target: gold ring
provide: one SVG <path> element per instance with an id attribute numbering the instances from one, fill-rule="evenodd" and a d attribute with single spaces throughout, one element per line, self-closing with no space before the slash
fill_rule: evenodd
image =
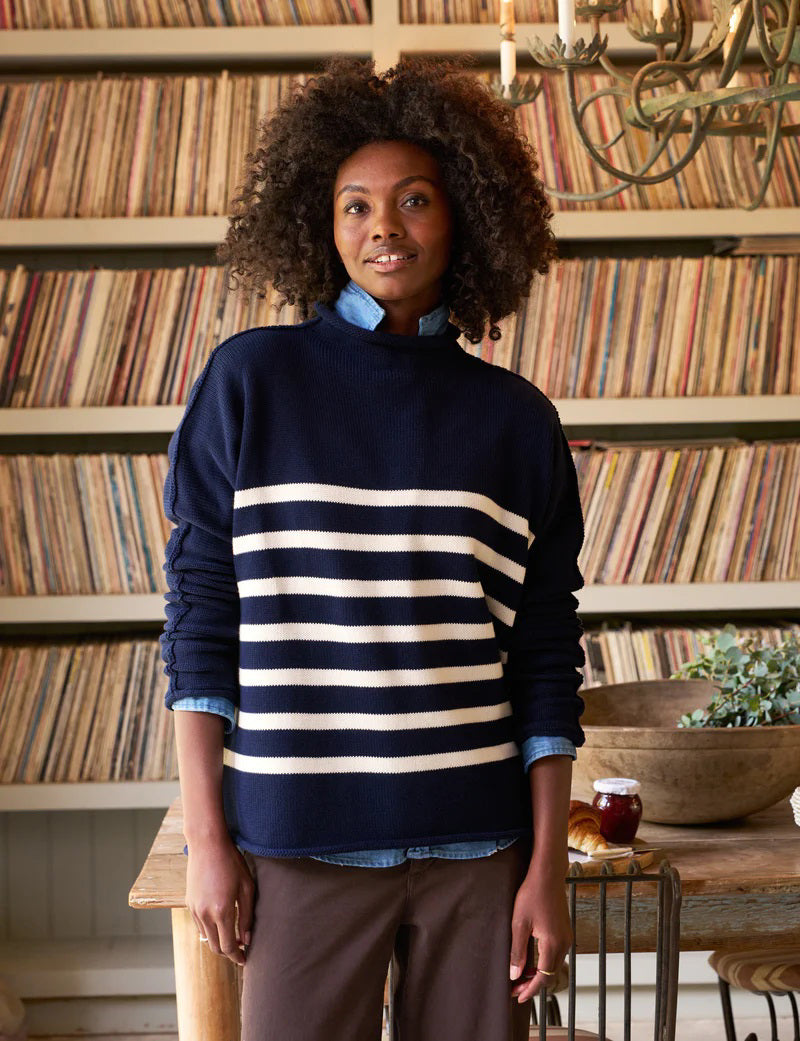
<path id="1" fill-rule="evenodd" d="M 537 968 L 538 972 L 547 976 L 554 976 L 556 975 L 556 971 L 552 971 L 542 970 L 541 968 Z"/>

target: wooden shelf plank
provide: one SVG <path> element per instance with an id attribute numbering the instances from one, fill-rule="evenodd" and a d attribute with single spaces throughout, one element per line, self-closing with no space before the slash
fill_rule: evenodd
<path id="1" fill-rule="evenodd" d="M 470 52 L 499 62 L 499 27 L 493 24 L 406 24 L 378 17 L 374 25 L 254 26 L 10 30 L 0 34 L 0 62 L 29 67 L 43 65 L 65 67 L 96 63 L 99 54 L 107 67 L 127 61 L 150 64 L 168 62 L 178 65 L 210 60 L 228 63 L 294 61 L 323 58 L 334 51 L 364 56 L 394 53 L 447 53 Z M 652 56 L 654 50 L 630 35 L 624 22 L 601 22 L 602 35 L 608 35 L 610 55 Z M 515 33 L 518 55 L 523 58 L 528 54 L 527 38 L 539 35 L 548 44 L 559 28 L 557 23 L 517 22 Z M 692 45 L 696 49 L 703 43 L 713 23 L 701 20 L 694 25 Z M 590 25 L 579 22 L 578 35 L 590 36 Z M 754 32 L 748 44 L 748 54 L 758 52 Z"/>
<path id="2" fill-rule="evenodd" d="M 794 424 L 800 431 L 800 395 L 732 395 L 728 396 L 669 397 L 665 398 L 626 398 L 552 399 L 564 426 L 613 425 L 633 427 L 662 425 L 669 426 L 685 423 L 698 424 L 784 422 Z"/>
<path id="3" fill-rule="evenodd" d="M 651 210 L 562 212 L 556 213 L 553 224 L 556 237 L 579 240 L 602 239 L 664 239 L 774 235 L 795 235 L 800 233 L 800 208 L 762 208 L 756 211 L 712 209 Z"/>
<path id="4" fill-rule="evenodd" d="M 470 52 L 497 62 L 499 71 L 499 26 L 492 24 L 401 24 L 398 28 L 396 46 L 400 53 L 447 53 Z M 618 57 L 622 55 L 654 57 L 654 49 L 631 36 L 625 23 L 601 20 L 601 36 L 608 36 L 608 53 Z M 549 22 L 537 23 L 517 22 L 515 28 L 518 62 L 529 56 L 528 38 L 539 37 L 549 46 L 558 30 L 558 24 Z M 712 26 L 712 22 L 703 21 L 693 24 L 692 48 L 699 48 L 706 38 Z M 592 36 L 590 24 L 579 22 L 576 28 L 576 36 L 586 39 Z M 530 59 L 532 71 L 541 74 L 545 71 Z M 597 65 L 593 71 L 601 71 Z M 751 46 L 755 48 L 754 38 Z"/>
<path id="5" fill-rule="evenodd" d="M 0 785 L 0 812 L 82 810 L 167 808 L 179 793 L 178 780 L 168 781 L 140 781 L 6 784 Z"/>
<path id="6" fill-rule="evenodd" d="M 0 409 L 0 436 L 29 436 L 33 435 L 62 436 L 93 434 L 117 434 L 170 433 L 175 430 L 185 410 L 185 405 L 155 405 L 151 406 L 102 406 L 11 408 Z"/>
<path id="7" fill-rule="evenodd" d="M 124 62 L 186 64 L 211 60 L 225 63 L 279 61 L 317 58 L 336 52 L 368 56 L 373 50 L 374 30 L 372 25 L 322 25 L 318 26 L 255 26 L 65 29 L 37 29 L 15 30 L 0 33 L 0 63 L 29 66 L 57 64 L 59 68 L 89 64 L 96 65 L 99 57 L 105 68 Z"/>
<path id="8" fill-rule="evenodd" d="M 756 609 L 796 611 L 800 598 L 800 581 L 749 581 L 745 582 L 588 585 L 575 594 L 580 602 L 579 612 L 586 614 L 624 613 L 630 615 L 657 612 L 678 615 L 694 611 L 725 612 Z M 145 622 L 164 621 L 164 594 L 16 596 L 0 596 L 0 625 L 42 623 L 84 622 L 90 625 L 108 621 Z"/>
<path id="9" fill-rule="evenodd" d="M 579 613 L 605 615 L 609 613 L 631 615 L 656 612 L 679 615 L 688 611 L 724 613 L 741 610 L 784 610 L 796 614 L 800 596 L 800 581 L 780 581 L 752 582 L 589 585 L 574 594 L 580 602 Z"/>
<path id="10" fill-rule="evenodd" d="M 55 623 L 67 623 L 84 622 L 90 625 L 109 621 L 138 622 L 152 622 L 164 620 L 165 595 L 158 593 L 143 594 L 32 595 L 0 597 L 0 624 L 24 624 L 40 622 Z"/>
<path id="11" fill-rule="evenodd" d="M 570 240 L 736 238 L 742 236 L 795 236 L 800 234 L 800 207 L 763 208 L 753 211 L 734 209 L 697 209 L 557 212 L 553 221 L 553 230 L 558 238 Z M 67 249 L 140 247 L 145 248 L 212 248 L 224 239 L 227 227 L 227 216 L 141 216 L 129 217 L 0 219 L 0 248 L 7 250 L 34 249 Z"/>
<path id="12" fill-rule="evenodd" d="M 224 216 L 140 216 L 132 217 L 0 219 L 0 248 L 17 251 L 21 249 L 36 249 L 149 247 L 163 246 L 165 250 L 182 247 L 215 247 L 225 236 L 227 220 Z"/>
<path id="13" fill-rule="evenodd" d="M 732 395 L 708 397 L 552 399 L 564 426 L 610 425 L 631 427 L 682 424 L 704 424 L 784 422 L 800 425 L 800 395 Z M 0 409 L 0 437 L 43 435 L 56 437 L 89 434 L 118 434 L 171 433 L 176 429 L 185 410 L 185 405 L 157 405 L 153 406 L 112 406 L 13 408 Z"/>

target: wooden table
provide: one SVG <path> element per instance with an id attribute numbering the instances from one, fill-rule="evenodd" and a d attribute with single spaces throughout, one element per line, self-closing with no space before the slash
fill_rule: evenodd
<path id="1" fill-rule="evenodd" d="M 788 799 L 773 807 L 736 823 L 704 826 L 678 827 L 642 823 L 638 836 L 648 845 L 658 845 L 680 874 L 682 883 L 681 951 L 708 950 L 723 946 L 759 942 L 796 943 L 800 924 L 800 829 L 794 823 Z M 181 805 L 178 797 L 169 808 L 142 869 L 129 894 L 129 905 L 138 908 L 171 908 L 179 1035 L 181 1041 L 238 1041 L 241 985 L 241 972 L 232 962 L 209 951 L 197 938 L 197 929 L 184 903 L 186 871 Z M 653 949 L 646 941 L 638 945 L 641 950 Z"/>

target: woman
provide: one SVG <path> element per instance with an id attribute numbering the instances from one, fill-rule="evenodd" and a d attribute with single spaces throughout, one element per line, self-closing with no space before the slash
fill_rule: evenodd
<path id="1" fill-rule="evenodd" d="M 336 56 L 265 123 L 220 257 L 255 287 L 271 283 L 300 308 L 301 324 L 244 331 L 214 349 L 170 444 L 164 508 L 176 525 L 167 548 L 167 622 L 161 640 L 175 724 L 188 854 L 187 905 L 208 948 L 243 966 L 243 1041 L 378 1041 L 386 966 L 394 958 L 396 1037 L 424 1041 L 486 1041 L 527 1038 L 531 999 L 557 970 L 571 942 L 564 883 L 571 763 L 580 742 L 581 625 L 575 613 L 583 523 L 574 466 L 556 409 L 530 382 L 462 351 L 457 339 L 499 338 L 498 320 L 520 306 L 536 272 L 544 273 L 556 252 L 532 147 L 517 131 L 513 113 L 456 62 L 407 58 L 378 78 L 372 62 Z"/>

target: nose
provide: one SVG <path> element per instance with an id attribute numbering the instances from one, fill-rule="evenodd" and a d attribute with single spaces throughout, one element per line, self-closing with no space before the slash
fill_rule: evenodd
<path id="1" fill-rule="evenodd" d="M 384 240 L 402 235 L 404 231 L 401 216 L 394 206 L 375 206 L 371 234 L 373 240 Z"/>

